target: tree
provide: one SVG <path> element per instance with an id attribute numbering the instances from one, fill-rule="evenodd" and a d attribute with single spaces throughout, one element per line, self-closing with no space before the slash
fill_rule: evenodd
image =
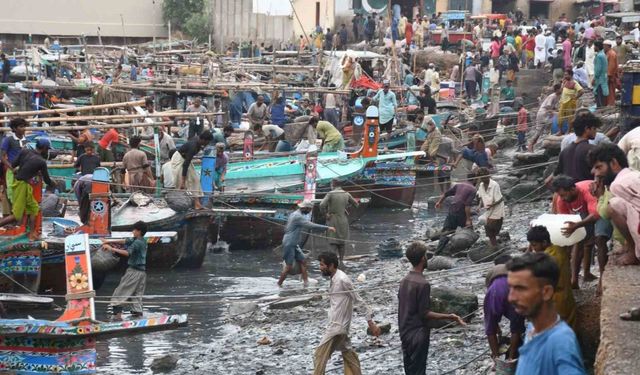
<path id="1" fill-rule="evenodd" d="M 165 22 L 171 22 L 172 27 L 186 33 L 202 42 L 206 41 L 211 30 L 210 13 L 207 8 L 205 0 L 163 0 L 163 18 Z"/>

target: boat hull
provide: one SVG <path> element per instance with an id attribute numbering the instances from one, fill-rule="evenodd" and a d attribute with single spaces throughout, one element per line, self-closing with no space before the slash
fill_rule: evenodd
<path id="1" fill-rule="evenodd" d="M 149 245 L 147 253 L 147 270 L 159 270 L 177 268 L 200 268 L 206 254 L 207 239 L 209 235 L 209 224 L 211 220 L 211 216 L 208 212 L 189 211 L 185 213 L 177 213 L 167 218 L 150 222 L 147 222 L 148 230 L 160 232 L 167 231 L 177 231 L 177 241 L 165 243 L 159 241 Z M 113 231 L 130 231 L 134 228 L 132 224 L 116 225 L 111 226 Z M 122 264 L 126 264 L 126 260 L 122 260 Z"/>

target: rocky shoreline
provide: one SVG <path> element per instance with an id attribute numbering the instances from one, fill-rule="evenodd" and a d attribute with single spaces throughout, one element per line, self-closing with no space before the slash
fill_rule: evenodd
<path id="1" fill-rule="evenodd" d="M 283 309 L 273 309 L 268 306 L 269 297 L 255 303 L 235 303 L 230 305 L 225 324 L 226 335 L 207 344 L 191 359 L 180 359 L 176 372 L 199 374 L 307 374 L 313 371 L 313 352 L 323 334 L 327 317 L 328 297 L 324 295 L 306 298 Z M 467 316 L 467 327 L 449 327 L 433 330 L 428 367 L 430 373 L 445 373 L 470 361 L 468 365 L 455 372 L 473 374 L 484 373 L 491 367 L 491 361 L 486 354 L 487 346 L 483 328 L 482 305 L 485 290 L 484 276 L 491 263 L 476 265 L 467 258 L 450 258 L 454 266 L 451 270 L 426 272 L 435 293 L 445 287 L 454 292 L 453 302 L 439 304 L 442 309 L 451 308 L 470 294 L 476 300 L 477 308 L 465 307 L 457 313 Z M 390 324 L 390 332 L 376 339 L 366 334 L 366 324 L 361 307 L 356 306 L 351 331 L 352 344 L 360 356 L 363 373 L 399 373 L 403 370 L 397 323 L 397 295 L 398 281 L 410 270 L 406 259 L 379 260 L 373 255 L 347 261 L 345 270 L 352 278 L 362 297 L 374 310 L 376 320 Z M 504 251 L 516 253 L 526 246 L 526 231 L 529 221 L 545 211 L 544 203 L 520 203 L 511 208 L 511 213 L 505 220 L 503 231 L 511 237 Z M 280 295 L 324 294 L 328 288 L 328 279 L 320 279 L 318 284 L 306 290 L 301 289 L 301 284 L 294 280 Z M 340 354 L 335 353 L 326 369 L 342 373 Z M 317 274 L 317 261 L 311 261 L 312 276 Z M 424 224 L 424 228 L 439 225 L 428 220 Z M 481 234 L 480 245 L 485 241 L 481 228 L 475 228 Z M 355 280 L 362 274 L 366 275 L 364 283 Z M 469 313 L 463 314 L 465 308 Z"/>

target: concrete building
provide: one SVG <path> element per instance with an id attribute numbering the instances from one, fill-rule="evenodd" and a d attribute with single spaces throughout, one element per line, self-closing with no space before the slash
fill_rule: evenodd
<path id="1" fill-rule="evenodd" d="M 293 9 L 289 0 L 211 0 L 215 47 L 220 49 L 232 42 L 252 41 L 257 44 L 265 42 L 267 44 L 295 40 L 301 35 L 306 33 L 308 35 L 314 31 L 316 26 L 320 25 L 325 32 L 327 28 L 336 29 L 335 17 L 336 13 L 336 5 L 343 2 L 332 0 L 293 0 Z"/>
<path id="2" fill-rule="evenodd" d="M 161 0 L 120 0 L 98 1 L 76 0 L 5 0 L 0 13 L 0 39 L 9 44 L 25 41 L 30 33 L 34 41 L 41 41 L 45 36 L 64 37 L 87 35 L 94 43 L 99 32 L 105 43 L 117 37 L 121 44 L 124 35 L 132 41 L 152 39 L 154 37 L 168 37 L 167 29 L 163 23 Z"/>

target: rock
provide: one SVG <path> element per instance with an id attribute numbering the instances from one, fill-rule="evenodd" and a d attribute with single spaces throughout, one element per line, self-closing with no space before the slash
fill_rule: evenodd
<path id="1" fill-rule="evenodd" d="M 383 335 L 389 333 L 391 329 L 391 324 L 390 322 L 386 322 L 382 323 L 376 322 L 381 332 L 380 334 Z M 372 335 L 372 334 L 369 328 L 367 328 L 367 335 Z"/>
<path id="2" fill-rule="evenodd" d="M 284 299 L 273 303 L 269 305 L 270 309 L 289 309 L 294 307 L 303 305 L 313 300 L 321 298 L 320 296 L 303 296 L 299 297 L 293 297 Z"/>
<path id="3" fill-rule="evenodd" d="M 276 355 L 280 355 L 284 354 L 284 350 L 281 348 L 279 348 L 272 354 Z"/>
<path id="4" fill-rule="evenodd" d="M 151 370 L 155 373 L 164 373 L 173 371 L 177 365 L 178 361 L 178 357 L 171 354 L 168 354 L 161 357 L 155 358 L 152 362 L 150 366 Z"/>
<path id="5" fill-rule="evenodd" d="M 236 302 L 238 303 L 233 303 L 229 306 L 228 311 L 229 316 L 234 317 L 236 316 L 248 314 L 254 311 L 258 308 L 257 304 L 253 302 Z"/>
<path id="6" fill-rule="evenodd" d="M 514 186 L 518 184 L 520 180 L 518 177 L 506 175 L 502 175 L 504 176 L 494 176 L 493 179 L 497 182 L 500 187 L 502 192 L 506 192 Z"/>
<path id="7" fill-rule="evenodd" d="M 468 249 L 478 240 L 479 236 L 473 229 L 467 228 L 458 228 L 454 234 L 450 237 L 448 242 L 441 254 L 444 255 L 455 256 L 459 256 L 463 252 Z"/>
<path id="8" fill-rule="evenodd" d="M 488 243 L 483 243 L 479 245 L 481 246 L 477 246 L 470 250 L 467 255 L 469 259 L 475 263 L 487 262 L 492 261 L 499 255 L 504 252 L 498 250 L 498 247 L 493 247 Z"/>
<path id="9" fill-rule="evenodd" d="M 542 144 L 542 148 L 544 149 L 551 154 L 556 154 L 556 155 L 560 153 L 561 145 L 564 136 L 548 135 L 543 140 Z"/>
<path id="10" fill-rule="evenodd" d="M 515 186 L 508 191 L 506 195 L 509 200 L 514 201 L 514 200 L 518 201 L 522 200 L 526 201 L 530 201 L 539 198 L 546 191 L 542 189 L 538 189 L 541 187 L 541 184 L 536 182 L 524 182 Z"/>
<path id="11" fill-rule="evenodd" d="M 393 258 L 399 258 L 403 256 L 403 251 L 402 247 L 399 242 L 399 241 L 394 238 L 388 238 L 381 243 L 377 245 L 378 256 L 382 259 Z"/>
<path id="12" fill-rule="evenodd" d="M 498 145 L 499 149 L 503 149 L 513 147 L 518 144 L 516 143 L 518 142 L 516 137 L 506 134 L 500 134 L 493 138 L 492 143 L 494 143 Z"/>
<path id="13" fill-rule="evenodd" d="M 473 293 L 456 289 L 443 287 L 433 287 L 431 290 L 431 304 L 430 309 L 435 312 L 444 313 L 452 313 L 461 317 L 466 321 L 470 321 L 472 315 L 479 307 L 477 296 Z M 437 328 L 442 327 L 450 323 L 448 320 L 430 320 L 428 325 L 432 328 Z M 451 327 L 454 325 L 450 325 L 447 327 Z"/>
<path id="14" fill-rule="evenodd" d="M 543 163 L 547 162 L 550 158 L 543 152 L 538 152 L 534 153 L 515 153 L 514 158 L 513 167 L 519 167 L 526 166 Z"/>
<path id="15" fill-rule="evenodd" d="M 455 265 L 455 261 L 453 258 L 442 256 L 435 256 L 429 260 L 427 264 L 427 269 L 430 271 L 449 269 L 453 268 Z"/>
<path id="16" fill-rule="evenodd" d="M 265 336 L 258 340 L 257 343 L 259 345 L 269 345 L 271 344 L 271 340 L 267 337 Z"/>

